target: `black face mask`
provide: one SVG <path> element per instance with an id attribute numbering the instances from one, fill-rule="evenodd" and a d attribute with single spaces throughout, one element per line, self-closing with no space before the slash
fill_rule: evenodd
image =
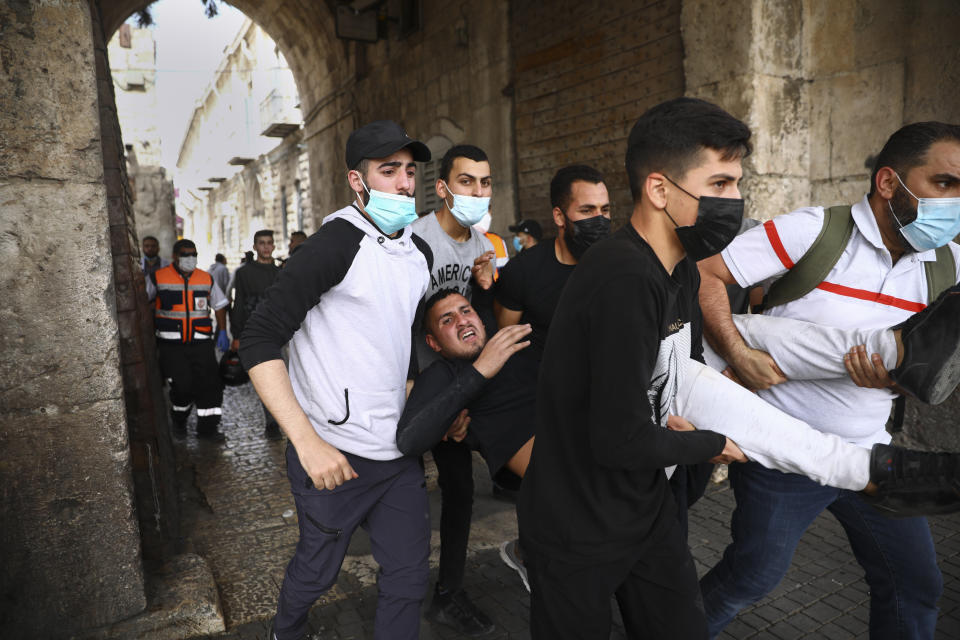
<path id="1" fill-rule="evenodd" d="M 602 215 L 597 215 L 590 218 L 574 221 L 566 218 L 567 223 L 564 230 L 564 240 L 568 249 L 576 260 L 578 261 L 590 246 L 610 235 L 611 220 Z"/>
<path id="2" fill-rule="evenodd" d="M 674 186 L 699 202 L 697 219 L 693 225 L 680 227 L 665 209 L 667 215 L 676 227 L 675 232 L 686 252 L 694 261 L 699 261 L 719 253 L 734 239 L 739 231 L 743 216 L 744 200 L 737 198 L 720 198 L 705 196 L 695 197 L 671 180 L 667 178 Z"/>

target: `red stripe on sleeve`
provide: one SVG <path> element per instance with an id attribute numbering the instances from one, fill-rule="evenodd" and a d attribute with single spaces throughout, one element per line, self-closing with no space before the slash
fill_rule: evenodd
<path id="1" fill-rule="evenodd" d="M 767 220 L 763 225 L 772 247 L 783 265 L 788 269 L 793 268 L 794 264 L 787 253 L 781 241 L 775 226 L 773 220 Z"/>
<path id="2" fill-rule="evenodd" d="M 915 313 L 921 311 L 926 308 L 926 304 L 902 299 L 876 292 L 853 288 L 831 283 L 824 281 L 817 286 L 817 288 L 835 294 L 878 303 L 906 310 Z"/>

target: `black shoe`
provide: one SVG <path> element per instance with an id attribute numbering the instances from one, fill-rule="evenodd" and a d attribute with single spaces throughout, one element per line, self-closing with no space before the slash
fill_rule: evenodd
<path id="1" fill-rule="evenodd" d="M 279 424 L 275 421 L 268 421 L 265 427 L 264 434 L 267 440 L 275 441 L 279 441 L 283 439 L 283 436 Z"/>
<path id="2" fill-rule="evenodd" d="M 960 381 L 960 284 L 946 290 L 928 307 L 894 328 L 900 329 L 904 352 L 900 366 L 890 371 L 891 378 L 908 394 L 928 404 L 939 404 L 949 397 Z"/>
<path id="3" fill-rule="evenodd" d="M 462 588 L 450 594 L 441 594 L 438 584 L 430 606 L 425 616 L 427 620 L 449 626 L 464 635 L 471 637 L 483 636 L 494 631 L 495 626 L 487 616 L 473 604 Z"/>
<path id="4" fill-rule="evenodd" d="M 212 430 L 214 431 L 197 432 L 197 438 L 200 439 L 215 443 L 223 443 L 226 439 L 225 435 L 217 429 Z"/>
<path id="5" fill-rule="evenodd" d="M 872 447 L 870 463 L 870 481 L 877 486 L 877 492 L 873 496 L 861 494 L 863 498 L 877 510 L 890 517 L 909 517 L 950 513 L 960 510 L 960 454 L 917 451 L 888 445 L 877 444 Z"/>

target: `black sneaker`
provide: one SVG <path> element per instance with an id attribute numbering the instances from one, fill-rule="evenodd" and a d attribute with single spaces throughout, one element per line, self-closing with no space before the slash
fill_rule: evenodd
<path id="1" fill-rule="evenodd" d="M 960 454 L 916 451 L 889 445 L 876 444 L 872 447 L 870 465 L 870 481 L 878 487 L 875 495 L 861 495 L 865 500 L 880 512 L 892 517 L 909 517 L 950 513 L 960 510 Z"/>
<path id="2" fill-rule="evenodd" d="M 265 438 L 272 441 L 278 441 L 284 439 L 279 424 L 275 421 L 270 421 L 266 423 L 264 434 Z"/>
<path id="3" fill-rule="evenodd" d="M 441 594 L 438 584 L 430 606 L 425 616 L 429 621 L 446 625 L 469 637 L 477 637 L 489 634 L 496 628 L 493 622 L 480 610 L 471 601 L 464 590 L 460 589 L 450 594 Z"/>
<path id="4" fill-rule="evenodd" d="M 928 307 L 894 328 L 902 331 L 901 337 L 904 353 L 900 366 L 890 371 L 891 378 L 908 394 L 928 404 L 939 404 L 949 397 L 960 381 L 960 285 L 955 285 L 945 291 Z"/>

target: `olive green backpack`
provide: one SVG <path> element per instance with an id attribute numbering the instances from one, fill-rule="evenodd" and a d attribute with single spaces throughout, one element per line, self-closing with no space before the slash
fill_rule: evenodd
<path id="1" fill-rule="evenodd" d="M 823 225 L 819 234 L 811 246 L 789 271 L 772 285 L 764 298 L 763 308 L 768 309 L 801 298 L 822 283 L 842 254 L 851 236 L 854 224 L 850 205 L 825 208 Z M 956 284 L 956 265 L 948 245 L 936 249 L 936 260 L 924 263 L 929 301 L 935 300 L 942 291 Z"/>

